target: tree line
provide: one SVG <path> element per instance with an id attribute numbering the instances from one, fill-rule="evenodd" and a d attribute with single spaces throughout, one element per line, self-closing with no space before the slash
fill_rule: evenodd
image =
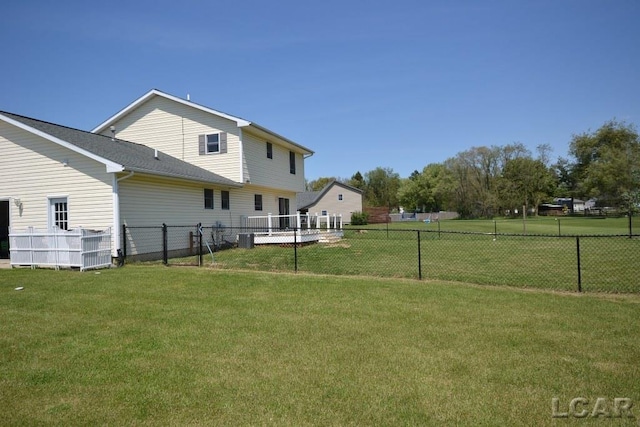
<path id="1" fill-rule="evenodd" d="M 415 170 L 408 178 L 402 178 L 390 168 L 380 167 L 362 174 L 358 171 L 349 178 L 323 177 L 307 183 L 307 191 L 318 191 L 331 181 L 336 180 L 362 190 L 366 206 L 384 206 L 392 210 L 402 208 L 406 211 L 437 212 L 443 210 L 457 212 L 462 218 L 486 218 L 523 209 L 538 212 L 537 207 L 558 197 L 571 197 L 596 201 L 596 206 L 611 207 L 627 212 L 636 211 L 640 205 L 640 140 L 635 125 L 611 120 L 595 131 L 573 135 L 569 145 L 568 157 L 559 157 L 553 162 L 550 157 L 551 149 L 547 144 L 538 146 L 534 154 L 521 143 L 487 147 L 472 147 L 441 163 L 427 164 L 421 171 Z"/>

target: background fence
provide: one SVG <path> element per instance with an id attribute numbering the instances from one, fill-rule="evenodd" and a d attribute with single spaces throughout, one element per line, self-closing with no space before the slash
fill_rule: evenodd
<path id="1" fill-rule="evenodd" d="M 237 247 L 238 237 L 247 236 L 244 228 L 201 227 L 202 233 L 198 233 L 198 226 L 163 226 L 156 227 L 126 227 L 122 235 L 127 239 L 126 260 L 160 260 L 169 265 L 198 265 L 219 268 L 265 271 L 302 272 L 337 275 L 351 275 L 456 281 L 480 284 L 499 285 L 574 291 L 623 292 L 640 293 L 640 235 L 533 235 L 448 231 L 435 229 L 425 230 L 403 230 L 378 228 L 346 229 L 342 238 L 321 240 L 315 243 L 287 243 L 251 246 L 247 249 Z"/>

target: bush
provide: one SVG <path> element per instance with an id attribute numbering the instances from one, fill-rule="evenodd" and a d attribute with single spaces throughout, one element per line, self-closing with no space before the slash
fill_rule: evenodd
<path id="1" fill-rule="evenodd" d="M 364 212 L 361 212 L 357 211 L 352 213 L 351 218 L 351 225 L 367 225 L 368 223 L 368 214 Z"/>

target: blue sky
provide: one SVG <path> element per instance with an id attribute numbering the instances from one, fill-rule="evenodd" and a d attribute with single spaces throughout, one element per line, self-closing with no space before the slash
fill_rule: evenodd
<path id="1" fill-rule="evenodd" d="M 346 1 L 163 1 L 22 1 L 3 3 L 0 15 L 0 36 L 4 61 L 0 67 L 0 109 L 88 131 L 152 88 L 182 97 L 190 94 L 192 101 L 253 121 L 316 151 L 306 162 L 306 179 L 328 176 L 348 178 L 358 171 L 364 173 L 379 167 L 391 168 L 402 177 L 475 146 L 504 145 L 521 141 L 533 151 L 538 144 L 551 144 L 554 158 L 566 156 L 571 135 L 595 129 L 613 118 L 640 126 L 640 2 L 631 0 Z"/>

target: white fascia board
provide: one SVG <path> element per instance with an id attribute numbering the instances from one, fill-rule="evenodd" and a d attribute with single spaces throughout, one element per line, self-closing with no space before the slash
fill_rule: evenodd
<path id="1" fill-rule="evenodd" d="M 223 113 L 186 100 L 167 94 L 156 89 L 152 89 L 147 93 L 96 127 L 90 132 L 94 133 L 98 133 L 102 132 L 121 118 L 154 96 L 160 96 L 178 103 L 227 119 L 236 122 L 237 126 L 242 127 L 250 125 L 250 122 L 240 118 Z"/>
<path id="2" fill-rule="evenodd" d="M 105 165 L 108 173 L 124 171 L 124 166 L 104 158 L 81 148 L 73 144 L 58 138 L 5 116 L 0 113 L 0 119 L 19 128 L 57 144 L 68 149 Z"/>

